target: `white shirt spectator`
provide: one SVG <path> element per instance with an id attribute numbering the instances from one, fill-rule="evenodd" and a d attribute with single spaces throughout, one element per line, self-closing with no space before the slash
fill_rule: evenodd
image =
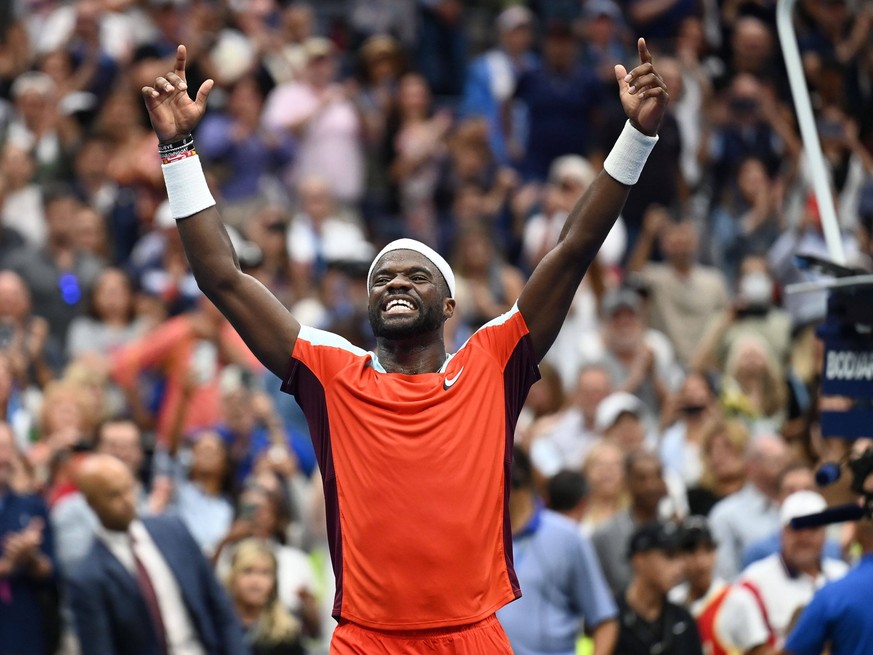
<path id="1" fill-rule="evenodd" d="M 715 630 L 727 643 L 731 643 L 742 651 L 746 651 L 774 639 L 776 648 L 781 646 L 797 612 L 810 602 L 815 592 L 827 582 L 840 578 L 847 572 L 848 566 L 840 560 L 823 559 L 821 573 L 815 577 L 789 569 L 781 554 L 777 553 L 752 564 L 744 571 L 727 596 L 716 619 Z"/>

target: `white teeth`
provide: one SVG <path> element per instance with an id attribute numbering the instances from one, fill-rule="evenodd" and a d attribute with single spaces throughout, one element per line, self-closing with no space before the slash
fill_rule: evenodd
<path id="1" fill-rule="evenodd" d="M 385 309 L 386 313 L 398 312 L 402 312 L 404 310 L 413 310 L 414 306 L 408 301 L 400 299 L 394 299 L 387 304 Z"/>

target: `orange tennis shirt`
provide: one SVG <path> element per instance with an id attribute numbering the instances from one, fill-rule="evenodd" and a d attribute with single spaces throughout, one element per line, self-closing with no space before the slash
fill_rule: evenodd
<path id="1" fill-rule="evenodd" d="M 303 326 L 294 348 L 292 368 L 282 388 L 296 397 L 306 415 L 324 481 L 328 537 L 337 586 L 333 615 L 376 629 L 422 629 L 468 624 L 483 619 L 521 595 L 513 566 L 508 503 L 512 446 L 516 421 L 530 386 L 540 377 L 526 323 L 515 308 L 482 327 L 435 373 L 412 375 L 386 373 L 375 356 L 330 333 Z"/>

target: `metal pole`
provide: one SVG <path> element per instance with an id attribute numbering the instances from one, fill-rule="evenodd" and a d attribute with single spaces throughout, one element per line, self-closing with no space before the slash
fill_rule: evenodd
<path id="1" fill-rule="evenodd" d="M 826 168 L 804 74 L 793 22 L 793 10 L 797 0 L 778 0 L 776 11 L 777 27 L 805 152 L 810 168 L 814 192 L 817 202 L 829 254 L 834 263 L 845 265 L 846 261 L 841 234 L 830 186 L 830 177 Z"/>

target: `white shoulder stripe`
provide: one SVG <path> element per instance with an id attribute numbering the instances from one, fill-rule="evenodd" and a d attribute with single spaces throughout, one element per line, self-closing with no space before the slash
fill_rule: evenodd
<path id="1" fill-rule="evenodd" d="M 327 331 L 307 326 L 301 326 L 298 338 L 308 342 L 313 345 L 337 348 L 351 353 L 357 356 L 363 356 L 369 354 L 365 350 L 354 345 L 343 337 Z"/>
<path id="2" fill-rule="evenodd" d="M 458 352 L 460 352 L 478 332 L 491 327 L 503 324 L 512 318 L 518 311 L 517 301 L 510 310 L 482 325 L 458 348 Z"/>

